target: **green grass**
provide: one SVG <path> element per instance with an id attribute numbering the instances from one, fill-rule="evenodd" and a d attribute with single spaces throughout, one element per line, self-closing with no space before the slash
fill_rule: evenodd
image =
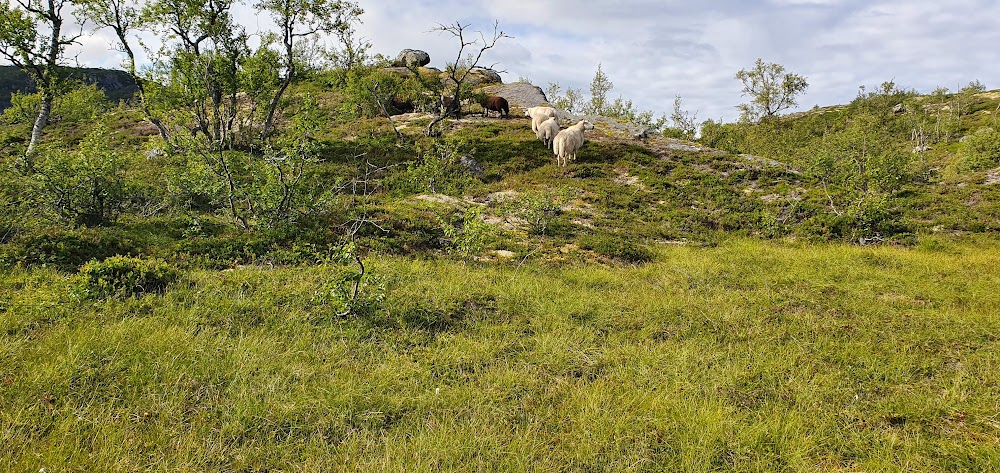
<path id="1" fill-rule="evenodd" d="M 0 276 L 0 446 L 0 470 L 17 471 L 545 471 L 994 471 L 1000 467 L 1000 269 L 1000 241 L 960 241 L 928 240 L 912 249 L 731 240 L 715 248 L 658 246 L 654 262 L 641 266 L 507 264 L 482 265 L 383 257 L 370 264 L 388 291 L 382 309 L 363 317 L 340 318 L 314 296 L 339 270 L 328 266 L 188 271 L 162 295 L 100 301 L 74 299 L 69 277 L 50 268 L 16 269 Z"/>

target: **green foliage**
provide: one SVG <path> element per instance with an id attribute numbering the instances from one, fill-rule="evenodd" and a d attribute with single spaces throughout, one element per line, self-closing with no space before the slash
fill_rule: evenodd
<path id="1" fill-rule="evenodd" d="M 641 111 L 637 109 L 631 100 L 626 100 L 619 97 L 605 109 L 603 115 L 621 121 L 634 124 L 646 129 L 659 130 L 663 128 L 667 122 L 667 118 L 662 115 L 658 118 L 654 118 L 654 111 Z"/>
<path id="2" fill-rule="evenodd" d="M 34 18 L 21 8 L 9 3 L 5 3 L 0 6 L 0 51 L 6 58 L 26 64 L 35 59 L 36 54 L 46 52 L 47 45 L 40 40 L 39 34 L 36 22 L 39 18 Z"/>
<path id="3" fill-rule="evenodd" d="M 427 144 L 419 144 L 417 150 L 419 160 L 408 163 L 406 169 L 388 179 L 388 186 L 394 190 L 399 191 L 418 193 L 440 193 L 450 195 L 459 195 L 476 180 L 466 168 L 458 164 L 463 154 L 474 154 L 475 150 L 468 147 L 467 143 L 461 140 L 435 140 Z"/>
<path id="4" fill-rule="evenodd" d="M 265 36 L 262 42 L 252 54 L 248 54 L 238 66 L 239 70 L 236 77 L 238 93 L 245 94 L 246 99 L 250 104 L 230 102 L 235 106 L 253 111 L 266 110 L 281 81 L 279 74 L 282 64 L 280 54 L 274 51 L 273 37 Z M 249 113 L 244 110 L 245 117 L 242 122 L 249 126 L 255 120 L 259 120 L 263 117 L 255 113 Z M 242 131 L 246 134 L 261 130 L 252 127 Z"/>
<path id="5" fill-rule="evenodd" d="M 275 72 L 279 67 L 276 54 L 268 50 L 274 39 L 267 34 L 256 51 L 250 51 L 246 29 L 235 22 L 231 14 L 233 2 L 229 0 L 208 3 L 193 0 L 163 1 L 150 2 L 143 11 L 143 23 L 161 33 L 163 44 L 146 78 L 147 92 L 144 105 L 149 114 L 172 131 L 170 146 L 198 146 L 214 151 L 255 145 L 262 136 L 271 100 L 279 89 Z M 176 132 L 177 128 L 191 130 L 193 138 Z"/>
<path id="6" fill-rule="evenodd" d="M 11 105 L 0 114 L 0 121 L 5 124 L 30 124 L 37 116 L 38 111 L 41 105 L 41 95 L 37 93 L 23 93 L 15 90 L 10 97 Z"/>
<path id="7" fill-rule="evenodd" d="M 682 109 L 682 100 L 680 95 L 675 95 L 673 106 L 673 110 L 670 117 L 671 126 L 663 131 L 666 135 L 679 139 L 694 140 L 698 131 L 697 116 L 697 112 L 692 113 Z"/>
<path id="8" fill-rule="evenodd" d="M 961 143 L 959 150 L 959 155 L 961 159 L 961 167 L 966 170 L 971 171 L 977 171 L 994 168 L 1000 166 L 1000 133 L 993 128 L 985 127 L 970 135 Z"/>
<path id="9" fill-rule="evenodd" d="M 582 93 L 579 89 L 567 88 L 564 95 L 561 92 L 561 86 L 557 83 L 549 83 L 546 89 L 545 94 L 550 104 L 554 107 L 558 109 L 573 113 L 579 110 L 583 105 L 583 97 Z"/>
<path id="10" fill-rule="evenodd" d="M 167 183 L 166 190 L 171 206 L 179 210 L 208 211 L 218 210 L 224 205 L 226 192 L 224 182 L 217 177 L 212 167 L 204 160 L 183 158 L 180 165 L 170 166 L 166 172 L 167 176 Z"/>
<path id="11" fill-rule="evenodd" d="M 372 317 L 382 308 L 386 298 L 386 282 L 369 268 L 358 255 L 358 249 L 355 243 L 351 242 L 344 245 L 335 255 L 335 261 L 340 264 L 334 276 L 323 285 L 313 296 L 312 301 L 317 304 L 329 308 L 332 314 L 338 316 L 352 315 L 359 317 Z"/>
<path id="12" fill-rule="evenodd" d="M 877 241 L 889 236 L 905 232 L 906 228 L 901 223 L 899 209 L 895 208 L 896 201 L 888 195 L 883 193 L 869 193 L 849 207 L 846 212 L 835 219 L 834 230 L 836 234 L 852 241 L 864 241 L 870 239 Z"/>
<path id="13" fill-rule="evenodd" d="M 184 147 L 187 152 L 179 157 L 170 173 L 170 201 L 187 209 L 202 210 L 225 208 L 231 218 L 245 229 L 276 226 L 292 222 L 310 211 L 330 189 L 330 185 L 314 183 L 312 174 L 319 161 L 320 144 L 315 137 L 325 123 L 314 99 L 306 95 L 301 100 L 294 116 L 282 134 L 268 139 L 260 152 L 249 152 L 202 148 L 196 144 Z"/>
<path id="14" fill-rule="evenodd" d="M 408 101 L 419 107 L 424 108 L 432 106 L 432 100 L 419 93 L 420 83 L 414 78 L 405 78 L 399 74 L 383 70 L 379 67 L 356 67 L 344 72 L 346 78 L 343 91 L 344 99 L 341 106 L 342 112 L 349 117 L 364 118 L 373 118 L 383 115 L 382 106 L 391 114 L 400 113 L 392 105 L 393 100 Z"/>
<path id="15" fill-rule="evenodd" d="M 258 219 L 262 219 L 271 227 L 287 223 L 304 214 L 308 214 L 324 193 L 323 187 L 317 188 L 314 182 L 310 182 L 307 175 L 319 162 L 320 143 L 315 139 L 325 124 L 315 99 L 310 96 L 305 96 L 288 128 L 265 148 L 263 159 L 265 165 L 262 171 L 252 172 L 253 184 L 249 187 L 248 194 L 254 202 L 253 209 Z"/>
<path id="16" fill-rule="evenodd" d="M 579 106 L 581 112 L 585 114 L 604 116 L 643 127 L 658 130 L 664 127 L 667 121 L 665 115 L 654 119 L 654 111 L 641 111 L 629 100 L 619 97 L 613 101 L 609 101 L 608 94 L 614 86 L 599 64 L 590 87 L 590 99 L 588 103 L 580 105 L 581 99 L 580 92 L 571 88 L 567 90 L 565 97 L 559 95 L 561 88 L 557 83 L 549 83 L 547 94 L 550 102 L 557 108 L 572 111 Z"/>
<path id="17" fill-rule="evenodd" d="M 710 147 L 734 153 L 740 153 L 743 145 L 743 141 L 745 134 L 745 128 L 735 124 L 729 124 L 718 122 L 709 119 L 701 123 L 699 142 Z"/>
<path id="18" fill-rule="evenodd" d="M 162 293 L 166 290 L 167 286 L 177 280 L 179 273 L 162 260 L 137 258 L 122 256 L 113 256 L 101 261 L 92 261 L 82 266 L 79 271 L 77 291 L 83 298 L 102 299 L 112 297 L 133 297 L 145 294 Z"/>
<path id="19" fill-rule="evenodd" d="M 590 89 L 590 99 L 588 104 L 583 107 L 582 113 L 603 116 L 608 112 L 609 106 L 607 94 L 612 90 L 614 86 L 607 75 L 604 72 L 600 63 L 591 82 Z"/>
<path id="20" fill-rule="evenodd" d="M 770 63 L 764 63 L 759 57 L 751 70 L 742 69 L 734 76 L 743 83 L 742 95 L 751 97 L 751 101 L 736 107 L 741 110 L 742 119 L 753 122 L 765 118 L 774 118 L 780 111 L 788 109 L 797 105 L 796 97 L 804 92 L 808 87 L 808 83 L 804 77 L 786 71 L 783 65 Z"/>
<path id="21" fill-rule="evenodd" d="M 884 120 L 880 116 L 869 114 L 856 114 L 842 132 L 830 134 L 816 153 L 813 170 L 820 179 L 826 182 L 833 182 L 857 192 L 864 193 L 869 191 L 884 192 L 895 192 L 907 179 L 907 173 L 912 154 L 906 152 L 899 144 L 887 139 Z"/>
<path id="22" fill-rule="evenodd" d="M 647 247 L 624 237 L 619 235 L 593 235 L 581 238 L 580 243 L 580 247 L 584 249 L 593 251 L 598 254 L 604 256 L 628 263 L 640 264 L 649 262 L 655 260 L 655 254 Z"/>
<path id="23" fill-rule="evenodd" d="M 133 245 L 128 239 L 114 233 L 105 233 L 87 229 L 68 230 L 64 229 L 45 229 L 22 233 L 1 248 L 0 253 L 0 265 L 9 267 L 14 266 L 31 267 L 35 266 L 50 267 L 66 271 L 74 271 L 81 265 L 91 260 L 99 260 L 115 255 L 133 253 Z"/>
<path id="24" fill-rule="evenodd" d="M 108 102 L 104 91 L 98 88 L 96 84 L 81 84 L 62 94 L 54 101 L 52 114 L 52 118 L 57 121 L 78 122 L 97 118 L 108 109 Z"/>
<path id="25" fill-rule="evenodd" d="M 61 121 L 73 123 L 92 119 L 99 116 L 108 109 L 106 94 L 94 84 L 80 85 L 54 99 L 51 115 L 52 121 L 57 122 Z M 28 93 L 14 92 L 11 96 L 11 105 L 0 114 L 0 123 L 11 124 L 30 124 L 36 119 L 42 102 L 41 93 Z"/>
<path id="26" fill-rule="evenodd" d="M 21 171 L 12 166 L 0 165 L 0 243 L 5 242 L 18 233 L 21 229 L 39 224 L 46 216 L 45 207 L 39 204 L 37 200 L 39 196 L 39 183 L 32 179 L 26 179 Z"/>
<path id="27" fill-rule="evenodd" d="M 445 238 L 449 240 L 450 248 L 460 256 L 467 259 L 474 257 L 480 254 L 486 249 L 486 245 L 493 239 L 495 231 L 494 227 L 486 223 L 482 218 L 483 211 L 481 207 L 473 206 L 460 213 L 458 221 L 454 223 L 439 217 L 439 222 L 443 230 Z"/>
<path id="28" fill-rule="evenodd" d="M 129 202 L 128 174 L 130 167 L 130 158 L 113 144 L 110 131 L 106 125 L 100 123 L 83 141 L 74 152 L 47 148 L 38 159 L 36 179 L 41 183 L 41 201 L 64 219 L 76 225 L 92 226 L 110 224 L 121 214 Z"/>
<path id="29" fill-rule="evenodd" d="M 528 192 L 502 204 L 500 209 L 505 213 L 526 221 L 529 233 L 535 235 L 545 235 L 550 226 L 562 211 L 562 207 L 568 203 L 573 196 L 573 191 L 567 187 L 562 187 L 552 192 Z"/>

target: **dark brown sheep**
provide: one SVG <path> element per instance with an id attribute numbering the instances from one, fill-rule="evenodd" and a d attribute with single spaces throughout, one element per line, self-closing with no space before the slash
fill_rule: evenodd
<path id="1" fill-rule="evenodd" d="M 416 109 L 412 100 L 404 99 L 397 97 L 393 97 L 391 101 L 391 106 L 400 113 L 410 113 Z"/>
<path id="2" fill-rule="evenodd" d="M 489 116 L 489 111 L 494 111 L 498 112 L 498 115 L 504 118 L 509 117 L 509 106 L 508 102 L 505 98 L 498 96 L 487 96 L 481 104 L 484 109 L 484 115 Z"/>

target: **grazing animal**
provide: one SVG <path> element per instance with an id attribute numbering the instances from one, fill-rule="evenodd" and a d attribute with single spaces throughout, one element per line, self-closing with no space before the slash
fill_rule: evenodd
<path id="1" fill-rule="evenodd" d="M 557 118 L 557 113 L 555 108 L 544 106 L 537 106 L 535 107 L 531 107 L 525 110 L 525 116 L 526 116 L 531 118 L 531 130 L 537 134 L 538 127 L 541 123 L 550 118 Z"/>
<path id="2" fill-rule="evenodd" d="M 412 100 L 403 99 L 398 97 L 393 97 L 391 100 L 391 106 L 400 113 L 410 113 L 416 109 Z"/>
<path id="3" fill-rule="evenodd" d="M 557 160 L 557 165 L 566 166 L 569 160 L 576 160 L 576 152 L 584 145 L 584 131 L 593 129 L 594 127 L 591 123 L 585 120 L 581 120 L 580 122 L 561 131 L 556 135 L 553 141 L 553 151 Z"/>
<path id="4" fill-rule="evenodd" d="M 553 141 L 556 136 L 560 133 L 560 128 L 556 118 L 552 117 L 542 122 L 537 128 L 536 135 L 544 143 L 547 148 L 552 149 Z"/>
<path id="5" fill-rule="evenodd" d="M 489 111 L 496 111 L 500 117 L 509 117 L 509 103 L 505 98 L 498 96 L 488 96 L 481 104 L 484 109 L 484 115 L 489 116 Z"/>
<path id="6" fill-rule="evenodd" d="M 451 108 L 454 101 L 454 98 L 450 96 L 441 96 L 441 108 L 442 114 L 446 114 L 452 112 Z"/>

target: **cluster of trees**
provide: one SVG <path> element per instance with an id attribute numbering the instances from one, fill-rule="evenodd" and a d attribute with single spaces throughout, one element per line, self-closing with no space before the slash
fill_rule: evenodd
<path id="1" fill-rule="evenodd" d="M 815 111 L 788 117 L 780 113 L 797 105 L 797 98 L 809 87 L 805 78 L 786 71 L 782 65 L 764 63 L 759 58 L 754 67 L 736 73 L 750 102 L 737 106 L 742 113 L 740 122 L 727 124 L 707 121 L 702 124 L 700 140 L 705 144 L 732 152 L 764 156 L 795 166 L 823 189 L 829 208 L 839 226 L 837 232 L 846 236 L 875 238 L 901 230 L 899 196 L 906 186 L 926 178 L 929 166 L 923 154 L 934 147 L 947 146 L 965 132 L 974 131 L 958 147 L 959 169 L 974 170 L 1000 165 L 1000 136 L 989 127 L 976 130 L 967 117 L 977 94 L 986 90 L 979 82 L 974 82 L 952 94 L 941 88 L 928 99 L 891 81 L 882 83 L 870 91 L 863 85 L 852 102 L 839 110 Z"/>
<path id="2" fill-rule="evenodd" d="M 457 59 L 445 68 L 449 79 L 422 76 L 415 67 L 410 77 L 385 71 L 389 59 L 369 54 L 370 44 L 354 34 L 363 12 L 354 2 L 335 0 L 261 0 L 249 5 L 262 15 L 269 15 L 277 27 L 252 43 L 244 27 L 233 21 L 235 0 L 151 0 L 140 4 L 113 0 L 23 0 L 0 5 L 0 53 L 31 76 L 39 92 L 12 96 L 12 106 L 0 114 L 0 140 L 8 151 L 0 168 L 0 242 L 49 254 L 53 244 L 73 254 L 76 232 L 116 232 L 115 224 L 123 217 L 144 222 L 156 215 L 191 222 L 184 235 L 205 235 L 223 218 L 246 238 L 326 244 L 341 243 L 344 263 L 357 267 L 337 287 L 347 287 L 348 300 L 355 300 L 367 274 L 356 239 L 360 232 L 381 232 L 372 203 L 389 176 L 434 186 L 438 163 L 412 165 L 393 174 L 388 169 L 415 155 L 427 158 L 446 148 L 436 139 L 419 139 L 393 143 L 392 136 L 362 136 L 350 144 L 321 139 L 332 120 L 380 116 L 391 117 L 397 102 L 416 102 L 425 109 L 438 109 L 439 118 L 428 126 L 428 135 L 437 135 L 433 126 L 446 116 L 459 113 L 458 104 L 472 95 L 466 80 L 488 50 L 507 37 L 495 22 L 492 36 L 473 31 L 464 23 L 441 25 L 434 30 L 458 39 Z M 64 32 L 86 27 L 108 28 L 138 89 L 134 99 L 115 108 L 98 88 L 69 79 L 66 50 L 80 38 Z M 139 38 L 153 33 L 160 38 L 151 68 L 138 68 Z M 310 92 L 319 86 L 330 100 L 321 104 Z M 80 251 L 86 258 L 102 256 L 87 243 Z M 337 46 L 328 50 L 315 40 L 334 37 Z M 444 95 L 453 98 L 451 107 L 439 109 Z M 46 231 L 58 234 L 50 246 Z M 427 150 L 412 141 L 433 143 Z M 136 126 L 137 118 L 149 125 Z"/>
<path id="3" fill-rule="evenodd" d="M 609 100 L 609 94 L 614 88 L 614 84 L 603 70 L 602 64 L 599 64 L 590 85 L 590 95 L 586 101 L 580 89 L 568 88 L 563 93 L 562 86 L 557 83 L 549 83 L 546 90 L 546 95 L 550 103 L 557 108 L 574 113 L 603 116 L 634 124 L 658 131 L 662 130 L 668 122 L 665 116 L 655 117 L 655 112 L 639 110 L 631 100 L 619 96 L 613 100 Z"/>
<path id="4" fill-rule="evenodd" d="M 603 116 L 639 125 L 675 138 L 694 140 L 698 133 L 697 113 L 684 110 L 680 94 L 675 96 L 671 115 L 656 117 L 653 111 L 639 111 L 632 101 L 619 97 L 612 101 L 607 96 L 615 86 L 599 64 L 591 83 L 589 97 L 585 99 L 581 90 L 570 87 L 564 91 L 558 83 L 550 83 L 545 92 L 552 104 L 558 108 L 583 114 Z M 748 122 L 775 119 L 781 112 L 797 105 L 796 97 L 805 91 L 809 83 L 801 76 L 787 72 L 782 65 L 765 63 L 759 58 L 752 69 L 739 71 L 736 76 L 743 84 L 743 95 L 751 98 L 750 102 L 736 106 L 741 110 L 741 120 Z"/>
<path id="5" fill-rule="evenodd" d="M 258 14 L 270 16 L 279 30 L 265 33 L 256 47 L 251 49 L 245 28 L 233 21 L 234 0 L 154 0 L 141 4 L 119 0 L 20 0 L 0 6 L 0 55 L 27 72 L 35 82 L 41 101 L 26 152 L 29 164 L 48 121 L 53 102 L 67 88 L 66 49 L 80 38 L 66 31 L 82 31 L 84 25 L 115 32 L 113 48 L 125 54 L 125 68 L 138 86 L 138 100 L 145 115 L 169 146 L 188 146 L 194 134 L 205 147 L 212 150 L 264 146 L 289 84 L 299 76 L 302 50 L 310 38 L 322 33 L 346 36 L 363 11 L 356 4 L 339 0 L 262 0 L 251 5 Z M 163 43 L 153 54 L 154 67 L 139 72 L 136 53 L 140 34 L 157 34 Z"/>
<path id="6" fill-rule="evenodd" d="M 353 2 L 341 0 L 260 0 L 248 6 L 272 19 L 276 29 L 262 34 L 254 47 L 245 28 L 233 20 L 235 0 L 151 0 L 139 3 L 120 0 L 19 0 L 0 4 L 0 55 L 30 75 L 37 88 L 37 94 L 15 94 L 2 119 L 8 123 L 30 119 L 33 126 L 13 175 L 4 175 L 6 196 L 14 208 L 36 205 L 76 225 L 93 226 L 113 222 L 126 207 L 140 210 L 169 201 L 179 206 L 221 206 L 244 229 L 273 225 L 295 218 L 320 196 L 304 183 L 311 164 L 320 159 L 317 136 L 323 119 L 314 100 L 306 94 L 288 98 L 289 86 L 307 74 L 319 35 L 339 39 L 343 49 L 329 56 L 347 69 L 364 60 L 367 46 L 353 38 L 353 27 L 364 11 Z M 161 138 L 156 148 L 145 154 L 122 144 L 130 138 L 112 131 L 102 93 L 93 86 L 84 87 L 70 79 L 66 49 L 77 42 L 85 28 L 106 29 L 114 33 L 113 49 L 123 53 L 125 69 L 136 84 L 135 107 Z M 82 142 L 68 150 L 46 145 L 41 138 L 53 116 L 71 122 L 88 118 Z M 149 181 L 133 178 L 154 157 L 167 175 L 167 186 L 150 190 Z M 141 35 L 155 34 L 160 40 L 158 49 L 150 52 L 153 66 L 140 70 L 136 60 Z M 280 134 L 275 130 L 283 111 L 291 108 L 296 112 L 282 119 Z"/>

